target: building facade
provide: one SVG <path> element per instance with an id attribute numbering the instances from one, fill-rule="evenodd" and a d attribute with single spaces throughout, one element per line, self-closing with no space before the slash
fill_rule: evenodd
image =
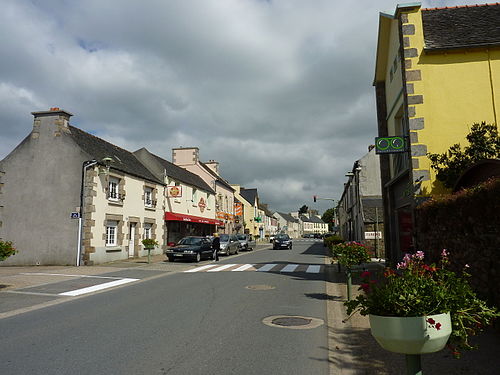
<path id="1" fill-rule="evenodd" d="M 235 215 L 234 211 L 235 207 L 235 191 L 228 182 L 221 177 L 219 173 L 219 163 L 213 160 L 206 163 L 201 162 L 199 156 L 199 148 L 195 147 L 190 147 L 186 148 L 176 148 L 172 149 L 172 162 L 176 165 L 181 167 L 201 177 L 215 192 L 215 218 L 221 222 L 217 227 L 217 231 L 221 233 L 235 233 Z"/>
<path id="2" fill-rule="evenodd" d="M 369 146 L 369 152 L 360 159 L 354 163 L 352 170 L 347 173 L 348 180 L 345 184 L 342 196 L 338 203 L 337 211 L 339 214 L 339 226 L 340 236 L 347 241 L 356 241 L 364 244 L 372 251 L 373 255 L 380 257 L 384 255 L 383 229 L 383 205 L 382 201 L 380 171 L 379 155 L 376 154 L 374 146 Z"/>
<path id="3" fill-rule="evenodd" d="M 383 192 L 386 249 L 389 259 L 395 262 L 406 252 L 415 249 L 414 218 L 415 207 L 421 200 L 444 191 L 431 168 L 427 153 L 442 153 L 455 143 L 463 143 L 472 123 L 483 122 L 498 124 L 500 109 L 500 30 L 497 23 L 500 18 L 500 4 L 427 9 L 422 9 L 418 3 L 408 5 L 398 6 L 394 14 L 380 13 L 374 85 L 376 94 L 379 137 L 402 136 L 407 138 L 407 152 L 381 156 L 381 175 Z"/>
<path id="4" fill-rule="evenodd" d="M 145 238 L 152 238 L 164 244 L 163 215 L 161 200 L 163 192 L 163 182 L 150 173 L 131 153 L 70 125 L 69 121 L 72 114 L 57 107 L 47 111 L 33 112 L 34 118 L 32 131 L 0 164 L 2 178 L 0 224 L 0 238 L 14 242 L 19 252 L 2 263 L 2 265 L 74 265 L 99 263 L 147 254 L 140 241 Z M 152 253 L 160 253 L 162 248 L 157 248 Z"/>

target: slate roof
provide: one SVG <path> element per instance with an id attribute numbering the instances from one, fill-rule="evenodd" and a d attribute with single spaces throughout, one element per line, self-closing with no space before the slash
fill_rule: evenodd
<path id="1" fill-rule="evenodd" d="M 257 198 L 257 188 L 249 189 L 240 188 L 240 195 L 251 204 L 253 205 L 255 202 Z"/>
<path id="2" fill-rule="evenodd" d="M 109 157 L 113 159 L 113 161 L 110 166 L 113 169 L 138 177 L 164 185 L 163 181 L 159 180 L 136 158 L 134 154 L 128 151 L 73 126 L 69 125 L 68 126 L 71 132 L 70 136 L 78 146 L 92 158 L 100 162 L 104 158 Z"/>
<path id="3" fill-rule="evenodd" d="M 496 46 L 500 46 L 500 3 L 490 4 L 444 8 L 422 9 L 422 16 L 425 47 L 426 50 L 434 50 Z"/>
<path id="4" fill-rule="evenodd" d="M 323 220 L 320 218 L 314 215 L 313 215 L 310 217 L 310 221 L 313 222 L 318 223 L 325 224 Z"/>
<path id="5" fill-rule="evenodd" d="M 166 171 L 166 174 L 173 179 L 187 184 L 208 192 L 215 194 L 215 191 L 199 176 L 191 172 L 168 161 L 154 154 L 151 154 L 162 166 Z"/>
<path id="6" fill-rule="evenodd" d="M 215 177 L 216 182 L 221 184 L 230 190 L 234 192 L 235 190 L 229 183 L 219 176 L 209 167 L 204 163 L 200 161 L 200 165 L 204 168 L 211 174 Z"/>
<path id="7" fill-rule="evenodd" d="M 289 214 L 285 213 L 277 212 L 275 212 L 285 219 L 288 222 L 292 222 L 297 223 L 298 221 L 298 220 Z"/>

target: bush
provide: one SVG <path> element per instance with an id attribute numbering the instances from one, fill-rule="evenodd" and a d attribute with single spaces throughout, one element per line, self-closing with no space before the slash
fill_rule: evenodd
<path id="1" fill-rule="evenodd" d="M 339 236 L 335 235 L 331 235 L 329 236 L 324 238 L 324 245 L 332 250 L 333 246 L 343 242 L 343 239 Z"/>
<path id="2" fill-rule="evenodd" d="M 1 241 L 0 239 L 0 261 L 2 261 L 15 254 L 17 251 L 14 246 L 13 246 L 11 241 Z"/>

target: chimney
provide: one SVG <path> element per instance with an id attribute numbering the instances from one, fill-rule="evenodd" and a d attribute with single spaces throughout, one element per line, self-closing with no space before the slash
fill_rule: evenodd
<path id="1" fill-rule="evenodd" d="M 62 110 L 58 107 L 54 107 L 47 111 L 32 112 L 31 114 L 35 117 L 34 118 L 33 128 L 31 136 L 33 138 L 37 138 L 40 136 L 40 132 L 43 131 L 45 134 L 48 130 L 52 132 L 54 137 L 61 136 L 61 133 L 64 132 L 69 133 L 70 131 L 68 127 L 70 117 L 74 115 L 69 112 Z"/>
<path id="2" fill-rule="evenodd" d="M 218 175 L 219 175 L 219 162 L 218 162 L 214 160 L 209 160 L 209 161 L 205 163 L 208 167 Z"/>
<path id="3" fill-rule="evenodd" d="M 180 147 L 172 149 L 172 162 L 176 165 L 182 166 L 183 165 L 191 165 L 199 163 L 199 147 Z"/>

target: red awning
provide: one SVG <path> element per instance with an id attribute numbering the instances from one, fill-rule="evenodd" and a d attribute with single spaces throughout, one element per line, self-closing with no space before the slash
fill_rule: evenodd
<path id="1" fill-rule="evenodd" d="M 217 225 L 223 225 L 223 222 L 214 219 L 206 218 L 195 216 L 176 213 L 169 212 L 165 212 L 164 220 L 169 221 L 175 221 L 192 222 L 208 224 Z"/>

